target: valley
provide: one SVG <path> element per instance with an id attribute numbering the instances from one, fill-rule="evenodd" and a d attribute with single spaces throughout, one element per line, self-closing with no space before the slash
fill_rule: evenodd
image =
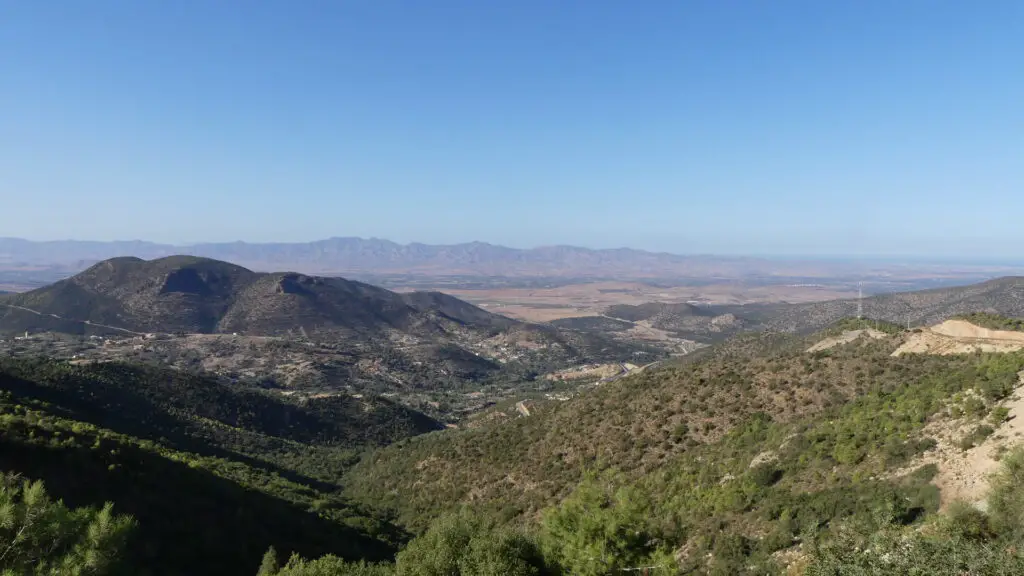
<path id="1" fill-rule="evenodd" d="M 868 538 L 942 524 L 964 500 L 998 519 L 1007 486 L 984 476 L 1017 457 L 1020 374 L 1024 372 L 1024 279 L 1010 277 L 967 286 L 816 301 L 687 301 L 681 287 L 648 289 L 607 284 L 532 289 L 538 307 L 570 295 L 580 314 L 532 322 L 499 314 L 448 294 L 427 290 L 392 291 L 356 281 L 291 273 L 261 273 L 206 258 L 175 256 L 151 261 L 115 258 L 33 291 L 0 296 L 0 419 L 4 443 L 0 467 L 40 479 L 71 507 L 111 502 L 139 521 L 122 564 L 127 574 L 254 574 L 260 558 L 290 557 L 295 574 L 413 574 L 441 552 L 463 559 L 518 541 L 499 557 L 547 572 L 596 574 L 642 566 L 684 573 L 779 573 L 827 564 L 843 537 Z M 603 568 L 583 570 L 577 546 L 615 548 Z M 897 510 L 888 524 L 857 533 L 882 510 Z M 167 521 L 166 501 L 156 495 L 174 495 L 179 521 Z M 594 520 L 614 527 L 610 535 L 581 528 Z M 69 462 L 82 483 L 67 477 L 63 462 Z M 186 558 L 203 558 L 204 570 L 194 570 Z M 207 530 L 180 536 L 186 525 Z"/>
<path id="2" fill-rule="evenodd" d="M 564 318 L 594 316 L 615 305 L 638 305 L 650 303 L 685 303 L 705 305 L 738 305 L 756 303 L 809 302 L 855 297 L 858 291 L 840 286 L 771 285 L 734 282 L 708 283 L 689 285 L 682 283 L 670 283 L 614 282 L 606 281 L 567 284 L 553 287 L 505 288 L 474 288 L 448 287 L 445 292 L 491 311 L 526 321 L 547 322 Z"/>
<path id="3" fill-rule="evenodd" d="M 0 2 L 2 134 L 0 146 L 0 576 L 1024 576 L 1024 304 L 1022 115 L 1024 2 L 999 2 L 255 2 Z"/>
<path id="4" fill-rule="evenodd" d="M 653 361 L 674 351 L 672 343 L 613 338 L 605 334 L 526 323 L 493 314 L 444 294 L 433 292 L 392 292 L 362 283 L 288 273 L 260 274 L 227 263 L 193 257 L 174 257 L 158 260 L 116 259 L 99 263 L 77 275 L 50 286 L 0 299 L 0 353 L 11 355 L 37 354 L 82 363 L 120 361 L 146 362 L 219 377 L 299 396 L 334 394 L 383 394 L 453 424 L 462 416 L 518 394 L 560 388 L 542 375 L 589 362 Z"/>
<path id="5" fill-rule="evenodd" d="M 396 348 L 383 345 L 315 342 L 287 337 L 204 334 L 141 334 L 137 336 L 81 336 L 51 333 L 0 339 L 0 356 L 43 356 L 67 361 L 74 365 L 115 362 L 129 362 L 171 367 L 182 372 L 214 375 L 226 382 L 237 382 L 289 396 L 308 397 L 373 395 L 392 399 L 455 426 L 463 418 L 507 399 L 572 391 L 580 381 L 562 382 L 535 371 L 546 369 L 554 370 L 584 359 L 546 361 L 537 356 L 533 364 L 524 363 L 516 350 L 500 343 L 482 342 L 470 348 L 474 355 L 425 347 Z M 597 355 L 590 358 L 613 357 Z"/>
<path id="6" fill-rule="evenodd" d="M 898 323 L 921 323 L 969 310 L 1010 315 L 1024 314 L 1022 281 L 1012 277 L 966 287 L 828 300 L 818 299 L 849 294 L 820 287 L 742 287 L 711 283 L 691 288 L 645 283 L 593 283 L 516 289 L 448 288 L 449 293 L 406 289 L 394 292 L 350 280 L 285 273 L 258 273 L 224 262 L 183 255 L 148 261 L 126 257 L 100 262 L 79 274 L 33 291 L 0 297 L 0 355 L 45 355 L 79 364 L 116 361 L 143 362 L 216 377 L 300 397 L 339 394 L 381 394 L 457 427 L 464 419 L 510 401 L 572 397 L 608 376 L 564 377 L 587 366 L 628 363 L 640 366 L 689 354 L 743 333 L 810 332 L 855 313 L 858 305 L 871 317 Z M 454 297 L 472 294 L 481 308 Z M 524 309 L 547 311 L 541 317 Z M 784 296 L 798 302 L 779 303 Z"/>

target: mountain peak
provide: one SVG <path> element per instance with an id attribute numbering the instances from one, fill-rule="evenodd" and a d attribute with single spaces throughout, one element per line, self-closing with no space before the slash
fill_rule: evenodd
<path id="1" fill-rule="evenodd" d="M 9 308 L 0 319 L 0 334 L 46 331 L 89 333 L 110 331 L 212 333 L 224 332 L 257 335 L 281 335 L 295 330 L 381 337 L 392 330 L 426 333 L 445 332 L 447 322 L 480 327 L 489 330 L 515 323 L 449 296 L 437 293 L 400 295 L 385 289 L 340 278 L 319 277 L 295 272 L 257 273 L 240 266 L 208 258 L 186 255 L 174 255 L 147 261 L 132 257 L 119 257 L 99 262 L 81 273 L 58 283 L 13 297 L 10 302 L 19 308 Z"/>

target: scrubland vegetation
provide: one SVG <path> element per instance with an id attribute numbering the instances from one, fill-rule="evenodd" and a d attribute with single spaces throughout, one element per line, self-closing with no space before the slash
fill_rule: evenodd
<path id="1" fill-rule="evenodd" d="M 888 339 L 860 340 L 822 352 L 805 353 L 809 339 L 780 335 L 744 336 L 672 365 L 612 382 L 567 402 L 540 403 L 530 416 L 464 430 L 433 431 L 437 425 L 398 406 L 371 399 L 292 404 L 264 393 L 165 370 L 116 365 L 76 366 L 54 361 L 6 360 L 0 368 L 0 468 L 22 476 L 5 480 L 0 511 L 1 574 L 223 574 L 460 576 L 631 573 L 779 574 L 787 569 L 806 574 L 1019 574 L 1024 508 L 1024 453 L 1008 452 L 983 512 L 964 503 L 940 514 L 935 464 L 915 464 L 935 443 L 923 431 L 928 422 L 952 413 L 975 419 L 981 436 L 1008 417 L 1000 402 L 1014 392 L 1024 360 L 1022 353 L 890 356 L 902 337 L 894 326 Z M 41 571 L 29 572 L 25 558 L 48 562 Z M 833 329 L 857 329 L 853 320 Z M 54 565 L 81 566 L 61 573 Z"/>

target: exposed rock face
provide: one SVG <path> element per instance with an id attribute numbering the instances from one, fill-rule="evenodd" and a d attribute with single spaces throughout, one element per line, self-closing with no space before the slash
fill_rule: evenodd
<path id="1" fill-rule="evenodd" d="M 160 294 L 177 293 L 192 294 L 201 296 L 210 294 L 211 290 L 208 284 L 208 279 L 194 269 L 188 268 L 172 271 L 166 277 L 160 290 Z"/>

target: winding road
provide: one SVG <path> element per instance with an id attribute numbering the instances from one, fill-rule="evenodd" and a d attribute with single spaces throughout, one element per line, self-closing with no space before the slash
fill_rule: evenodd
<path id="1" fill-rule="evenodd" d="M 79 323 L 95 327 L 109 329 L 135 335 L 143 335 L 146 334 L 119 327 L 96 323 L 86 320 L 80 320 L 67 318 L 51 313 L 44 313 L 28 308 L 20 306 L 0 303 L 0 306 L 23 311 L 35 314 L 39 316 L 50 317 L 60 320 Z"/>

